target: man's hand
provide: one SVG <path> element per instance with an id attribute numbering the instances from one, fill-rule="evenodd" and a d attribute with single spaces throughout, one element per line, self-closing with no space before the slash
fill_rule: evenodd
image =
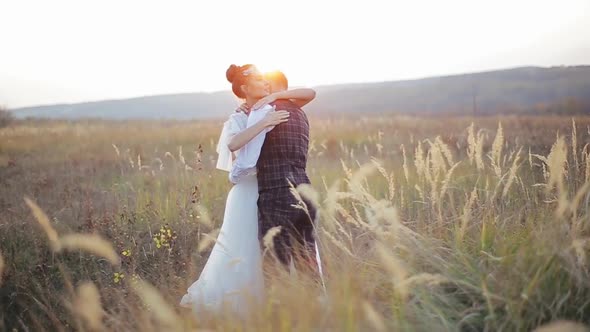
<path id="1" fill-rule="evenodd" d="M 270 111 L 262 120 L 265 126 L 266 127 L 270 127 L 275 126 L 282 123 L 287 122 L 290 115 L 291 114 L 287 111 Z"/>

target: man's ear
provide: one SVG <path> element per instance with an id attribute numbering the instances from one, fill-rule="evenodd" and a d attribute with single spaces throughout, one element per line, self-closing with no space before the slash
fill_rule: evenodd
<path id="1" fill-rule="evenodd" d="M 247 85 L 241 85 L 240 88 L 244 96 L 248 95 L 247 94 Z"/>

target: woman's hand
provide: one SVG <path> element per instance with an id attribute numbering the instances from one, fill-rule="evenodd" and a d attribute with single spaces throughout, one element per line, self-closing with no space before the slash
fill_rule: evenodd
<path id="1" fill-rule="evenodd" d="M 270 127 L 275 126 L 282 123 L 287 122 L 290 115 L 291 114 L 287 111 L 270 111 L 262 120 L 265 126 L 266 127 Z"/>
<path id="2" fill-rule="evenodd" d="M 258 101 L 252 106 L 252 110 L 255 110 L 261 108 L 266 105 L 271 103 L 277 100 L 277 95 L 276 93 L 272 93 L 262 98 Z"/>

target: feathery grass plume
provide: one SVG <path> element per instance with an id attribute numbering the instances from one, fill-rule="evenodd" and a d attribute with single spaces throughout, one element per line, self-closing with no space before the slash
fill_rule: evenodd
<path id="1" fill-rule="evenodd" d="M 157 157 L 153 160 L 157 162 L 159 166 L 158 167 L 158 168 L 161 172 L 164 168 L 164 164 L 161 158 Z"/>
<path id="2" fill-rule="evenodd" d="M 348 249 L 344 243 L 337 239 L 330 233 L 323 228 L 321 228 L 322 232 L 327 239 L 334 244 L 334 245 L 345 253 L 354 258 L 355 256 L 350 249 Z M 266 243 L 265 241 L 265 245 L 266 247 Z"/>
<path id="3" fill-rule="evenodd" d="M 590 180 L 590 152 L 587 152 L 584 154 L 585 158 L 585 182 L 589 182 Z M 588 146 L 587 144 L 585 148 Z"/>
<path id="4" fill-rule="evenodd" d="M 489 201 L 493 204 L 497 197 L 502 191 L 500 190 L 502 187 L 503 182 L 504 184 L 504 180 L 508 175 L 509 177 L 509 173 L 508 172 L 504 174 L 497 182 L 492 195 Z"/>
<path id="5" fill-rule="evenodd" d="M 346 165 L 343 159 L 340 159 L 343 170 L 347 179 L 353 178 L 352 177 L 352 170 L 346 166 Z"/>
<path id="6" fill-rule="evenodd" d="M 584 239 L 576 239 L 572 241 L 572 243 L 571 247 L 576 255 L 577 261 L 580 266 L 585 269 L 589 268 L 588 267 L 587 255 L 587 251 L 590 246 L 590 241 L 589 237 Z"/>
<path id="7" fill-rule="evenodd" d="M 514 159 L 509 171 L 509 175 L 505 186 L 504 187 L 503 191 L 502 198 L 505 198 L 508 193 L 511 186 L 516 176 L 517 171 L 520 166 L 519 162 L 520 154 L 521 156 L 522 146 L 517 153 L 515 158 Z"/>
<path id="8" fill-rule="evenodd" d="M 533 161 L 531 152 L 531 148 L 529 146 L 528 157 L 529 165 L 532 170 L 533 168 Z"/>
<path id="9" fill-rule="evenodd" d="M 485 168 L 483 158 L 483 152 L 484 136 L 483 132 L 480 131 L 477 136 L 477 142 L 475 146 L 475 159 L 476 165 L 478 170 L 484 170 Z"/>
<path id="10" fill-rule="evenodd" d="M 340 222 L 336 221 L 335 220 L 336 230 L 336 231 L 345 236 L 349 243 L 352 245 L 353 242 L 352 235 L 349 231 L 346 230 Z"/>
<path id="11" fill-rule="evenodd" d="M 560 194 L 564 191 L 564 181 L 563 181 L 567 171 L 566 169 L 567 159 L 567 150 L 565 141 L 562 136 L 558 136 L 550 151 L 550 152 L 546 159 L 546 162 L 549 169 L 549 179 L 547 185 L 547 190 L 549 191 L 557 187 Z"/>
<path id="12" fill-rule="evenodd" d="M 503 157 L 502 165 L 506 165 L 507 161 L 513 160 L 513 158 L 515 154 L 517 151 L 513 150 L 508 154 L 505 154 Z M 518 146 L 518 144 L 515 144 L 515 146 Z"/>
<path id="13" fill-rule="evenodd" d="M 2 280 L 4 268 L 5 264 L 3 256 L 2 255 L 0 251 L 0 287 L 2 284 Z"/>
<path id="14" fill-rule="evenodd" d="M 117 146 L 113 143 L 112 145 L 115 150 L 116 153 L 119 158 L 120 156 L 120 152 Z"/>
<path id="15" fill-rule="evenodd" d="M 309 217 L 309 212 L 308 208 L 304 202 L 302 197 L 299 191 L 295 188 L 294 184 L 290 183 L 289 184 L 290 188 L 289 189 L 292 196 L 296 199 L 297 203 L 298 204 L 293 204 L 290 206 L 303 210 Z"/>
<path id="16" fill-rule="evenodd" d="M 426 181 L 430 186 L 430 196 L 431 200 L 435 205 L 438 201 L 438 197 L 439 191 L 438 192 L 439 179 L 440 175 L 446 173 L 446 166 L 443 158 L 438 147 L 434 146 L 428 151 L 426 159 L 425 177 Z"/>
<path id="17" fill-rule="evenodd" d="M 395 179 L 394 172 L 393 170 L 389 176 L 388 187 L 388 197 L 390 201 L 393 201 L 396 196 L 396 192 Z"/>
<path id="18" fill-rule="evenodd" d="M 400 200 L 400 209 L 405 209 L 406 205 L 404 193 L 404 187 L 402 186 L 400 186 L 400 196 L 399 194 Z"/>
<path id="19" fill-rule="evenodd" d="M 403 161 L 403 165 L 402 165 L 404 173 L 405 179 L 406 179 L 406 183 L 409 183 L 409 168 L 408 166 L 406 152 L 405 147 L 402 143 L 400 146 L 400 147 L 402 151 Z"/>
<path id="20" fill-rule="evenodd" d="M 415 184 L 414 189 L 416 189 L 420 198 L 421 202 L 425 202 L 426 200 L 424 192 L 420 186 L 417 185 L 419 184 Z"/>
<path id="21" fill-rule="evenodd" d="M 394 225 L 399 224 L 399 216 L 395 207 L 393 207 L 389 201 L 385 200 L 375 200 L 365 206 L 365 210 L 367 218 L 369 225 L 373 226 L 382 225 Z"/>
<path id="22" fill-rule="evenodd" d="M 424 177 L 426 167 L 426 163 L 424 158 L 424 154 L 421 141 L 419 141 L 417 146 L 415 150 L 414 162 L 416 169 L 417 174 L 420 179 L 423 179 Z"/>
<path id="23" fill-rule="evenodd" d="M 578 231 L 582 231 L 582 226 L 577 222 L 578 214 L 578 207 L 581 201 L 585 197 L 590 200 L 590 196 L 587 196 L 588 192 L 590 189 L 590 182 L 585 182 L 583 186 L 577 191 L 574 197 L 570 203 L 568 207 L 572 214 L 572 226 L 574 233 Z"/>
<path id="24" fill-rule="evenodd" d="M 138 170 L 141 170 L 142 168 L 142 161 L 141 156 L 142 155 L 138 154 L 137 159 Z"/>
<path id="25" fill-rule="evenodd" d="M 504 136 L 503 132 L 502 123 L 500 122 L 499 121 L 498 126 L 497 133 L 492 145 L 492 159 L 497 167 L 501 169 L 501 168 L 502 152 L 504 141 Z"/>
<path id="26" fill-rule="evenodd" d="M 106 240 L 98 234 L 68 234 L 60 237 L 59 241 L 61 249 L 67 249 L 72 250 L 79 249 L 107 259 L 112 265 L 120 265 L 120 258 L 116 251 L 112 247 L 111 243 Z"/>
<path id="27" fill-rule="evenodd" d="M 533 156 L 540 160 L 545 164 L 549 163 L 548 162 L 548 159 L 544 156 L 536 154 L 533 154 Z"/>
<path id="28" fill-rule="evenodd" d="M 577 150 L 577 132 L 575 120 L 576 119 L 572 118 L 572 153 L 574 161 L 576 174 L 577 174 L 579 167 L 579 162 Z"/>
<path id="29" fill-rule="evenodd" d="M 77 287 L 77 293 L 73 300 L 72 307 L 73 313 L 82 318 L 89 330 L 94 331 L 106 330 L 103 324 L 104 312 L 101 304 L 101 300 L 99 292 L 93 282 L 84 282 Z"/>
<path id="30" fill-rule="evenodd" d="M 208 210 L 202 205 L 201 204 L 197 204 L 196 203 L 195 208 L 198 214 L 197 219 L 198 223 L 203 225 L 210 229 L 212 229 L 214 226 L 209 214 Z"/>
<path id="31" fill-rule="evenodd" d="M 502 170 L 499 164 L 496 163 L 492 156 L 488 155 L 488 158 L 489 156 L 491 166 L 497 178 L 501 178 L 502 176 Z"/>
<path id="32" fill-rule="evenodd" d="M 424 162 L 423 177 L 427 183 L 431 184 L 435 182 L 435 181 L 431 167 L 432 162 L 431 161 L 431 156 L 430 150 L 426 155 Z"/>
<path id="33" fill-rule="evenodd" d="M 446 174 L 442 184 L 440 195 L 441 196 L 439 196 L 441 200 L 443 199 L 445 194 L 448 189 L 449 184 L 451 180 L 452 175 L 454 171 L 459 165 L 462 162 L 460 161 L 458 162 L 452 166 Z"/>
<path id="34" fill-rule="evenodd" d="M 357 204 L 353 204 L 352 207 L 355 214 L 355 221 L 358 223 L 359 227 L 363 227 L 363 222 L 366 226 L 366 223 L 364 223 L 363 219 L 358 208 L 357 209 Z"/>
<path id="35" fill-rule="evenodd" d="M 463 241 L 468 225 L 468 224 L 471 219 L 473 207 L 476 202 L 478 197 L 477 192 L 477 187 L 474 187 L 463 209 L 463 213 L 460 219 L 461 223 L 458 235 L 459 242 Z"/>
<path id="36" fill-rule="evenodd" d="M 353 173 L 352 177 L 347 182 L 351 193 L 355 195 L 358 200 L 370 200 L 371 198 L 367 191 L 364 187 L 364 182 L 369 175 L 370 175 L 377 169 L 374 163 L 368 163 L 361 166 L 357 171 Z"/>
<path id="37" fill-rule="evenodd" d="M 162 330 L 171 331 L 183 331 L 182 320 L 173 309 L 166 301 L 158 291 L 157 289 L 147 282 L 142 280 L 138 280 L 130 285 L 133 290 L 141 299 L 145 305 L 151 308 L 151 316 L 159 323 Z"/>
<path id="38" fill-rule="evenodd" d="M 447 167 L 445 159 L 441 150 L 439 144 L 428 141 L 430 148 L 428 154 L 430 157 L 430 168 L 432 171 L 434 181 L 439 178 L 441 174 L 445 174 L 447 171 Z"/>
<path id="39" fill-rule="evenodd" d="M 280 226 L 276 226 L 271 228 L 267 231 L 263 237 L 263 244 L 266 249 L 270 249 L 274 248 L 274 237 L 278 235 L 281 231 L 282 227 Z"/>
<path id="40" fill-rule="evenodd" d="M 340 196 L 339 193 L 340 181 L 336 180 L 330 187 L 326 189 L 326 196 L 323 202 L 322 209 L 322 215 L 323 225 L 327 227 L 331 231 L 335 231 L 334 224 L 337 221 L 335 216 L 337 212 L 341 207 L 339 203 Z"/>
<path id="41" fill-rule="evenodd" d="M 374 331 L 387 331 L 386 325 L 382 317 L 369 302 L 363 301 L 362 305 L 364 314 L 366 319 L 371 325 Z"/>
<path id="42" fill-rule="evenodd" d="M 532 332 L 590 332 L 590 328 L 584 324 L 572 321 L 558 320 L 553 322 L 543 325 L 534 329 Z"/>
<path id="43" fill-rule="evenodd" d="M 179 148 L 178 156 L 180 161 L 183 165 L 186 165 L 186 163 L 183 153 L 182 149 L 182 145 L 180 145 Z"/>
<path id="44" fill-rule="evenodd" d="M 380 161 L 373 157 L 372 156 L 371 160 L 379 172 L 385 179 L 387 181 L 388 187 L 388 196 L 390 200 L 394 200 L 393 199 L 395 195 L 395 182 L 393 170 L 389 175 L 383 166 L 382 165 Z"/>
<path id="45" fill-rule="evenodd" d="M 378 154 L 381 155 L 383 150 L 383 145 L 379 143 L 376 143 L 376 146 Z"/>
<path id="46" fill-rule="evenodd" d="M 547 167 L 545 163 L 543 163 L 542 166 L 542 172 L 544 180 L 547 181 L 549 178 L 549 172 L 547 171 Z"/>
<path id="47" fill-rule="evenodd" d="M 175 163 L 176 161 L 176 159 L 173 154 L 167 151 L 164 156 L 164 157 L 168 157 L 172 159 Z"/>
<path id="48" fill-rule="evenodd" d="M 353 225 L 355 227 L 362 227 L 359 221 L 346 209 L 340 205 L 338 205 L 338 209 L 337 211 L 344 217 L 344 221 L 345 221 L 349 224 Z"/>
<path id="49" fill-rule="evenodd" d="M 452 167 L 455 164 L 453 154 L 451 150 L 447 144 L 445 144 L 440 136 L 436 136 L 435 143 L 439 148 L 442 153 L 446 159 L 448 165 Z"/>
<path id="50" fill-rule="evenodd" d="M 401 300 L 405 302 L 409 294 L 409 288 L 404 286 L 404 282 L 407 278 L 409 274 L 406 268 L 402 262 L 394 253 L 389 250 L 382 244 L 378 243 L 375 247 L 376 252 L 383 266 L 392 278 L 392 280 L 396 294 L 400 297 Z"/>
<path id="51" fill-rule="evenodd" d="M 379 160 L 373 157 L 371 157 L 371 161 L 382 176 L 387 180 L 389 180 L 389 175 Z"/>
<path id="52" fill-rule="evenodd" d="M 319 196 L 320 198 L 319 194 L 311 185 L 307 184 L 299 184 L 301 185 L 297 186 L 296 190 L 300 196 L 301 197 L 306 200 L 310 203 L 316 208 L 320 208 L 319 200 L 320 202 Z"/>
<path id="53" fill-rule="evenodd" d="M 47 216 L 39 206 L 25 195 L 24 199 L 26 203 L 32 212 L 35 218 L 41 226 L 45 232 L 48 237 L 49 241 L 50 247 L 53 251 L 59 251 L 60 247 L 60 243 L 58 234 L 52 226 Z"/>
<path id="54" fill-rule="evenodd" d="M 449 279 L 440 274 L 420 273 L 407 278 L 400 284 L 396 286 L 400 287 L 404 287 L 410 289 L 413 287 L 421 285 L 436 286 L 449 281 Z"/>
<path id="55" fill-rule="evenodd" d="M 470 164 L 474 164 L 475 160 L 477 141 L 475 134 L 475 126 L 473 121 L 467 130 L 468 134 L 467 142 L 468 140 L 467 153 L 470 163 Z"/>
<path id="56" fill-rule="evenodd" d="M 217 240 L 218 236 L 220 233 L 220 229 L 215 229 L 208 234 L 206 233 L 202 233 L 203 239 L 200 240 L 198 244 L 197 251 L 200 253 L 204 252 L 214 244 L 216 243 L 220 245 L 223 249 L 224 245 L 223 244 Z"/>

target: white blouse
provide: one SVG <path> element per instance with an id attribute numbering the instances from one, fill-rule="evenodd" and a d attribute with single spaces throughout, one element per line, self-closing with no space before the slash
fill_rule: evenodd
<path id="1" fill-rule="evenodd" d="M 248 119 L 247 115 L 241 112 L 231 114 L 228 120 L 224 123 L 217 146 L 218 159 L 216 167 L 218 169 L 230 172 L 233 164 L 233 156 L 228 147 L 229 142 L 233 136 L 246 128 Z M 234 153 L 239 156 L 239 150 Z"/>
<path id="2" fill-rule="evenodd" d="M 274 111 L 274 107 L 270 105 L 265 105 L 264 107 L 252 111 L 249 116 L 241 112 L 237 113 L 231 115 L 229 120 L 225 122 L 219 142 L 217 151 L 219 154 L 217 168 L 230 172 L 229 177 L 230 181 L 235 184 L 239 182 L 244 177 L 256 173 L 256 166 L 267 133 L 275 127 L 266 128 L 244 146 L 236 152 L 236 157 L 232 165 L 232 156 L 231 152 L 227 146 L 232 136 L 247 128 L 251 127 L 263 119 L 269 111 Z"/>
<path id="3" fill-rule="evenodd" d="M 266 128 L 251 140 L 243 147 L 240 150 L 240 152 L 237 156 L 229 175 L 230 181 L 235 184 L 239 182 L 244 177 L 256 173 L 256 166 L 267 132 L 273 129 L 274 127 Z M 266 105 L 259 109 L 251 111 L 247 119 L 247 128 L 251 127 L 263 119 L 269 111 L 274 111 L 274 107 L 270 105 Z"/>

